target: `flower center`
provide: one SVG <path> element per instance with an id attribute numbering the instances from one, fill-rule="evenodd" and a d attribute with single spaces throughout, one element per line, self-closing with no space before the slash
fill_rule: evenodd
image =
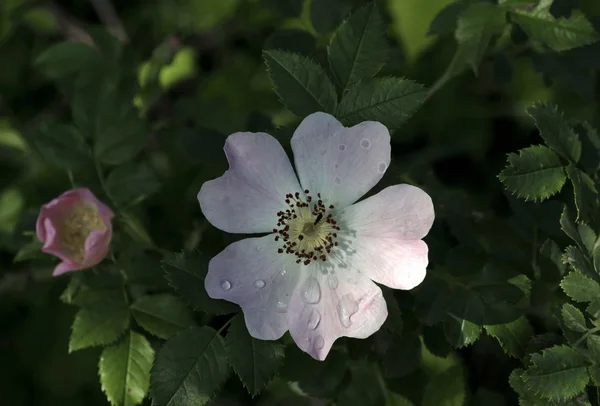
<path id="1" fill-rule="evenodd" d="M 61 248 L 72 258 L 79 262 L 83 261 L 85 254 L 85 241 L 91 232 L 97 230 L 105 230 L 106 227 L 99 214 L 97 208 L 89 204 L 83 203 L 74 205 L 70 211 L 63 220 L 60 236 Z"/>
<path id="2" fill-rule="evenodd" d="M 290 208 L 277 213 L 278 217 L 277 227 L 272 230 L 276 234 L 275 241 L 283 241 L 283 246 L 277 250 L 279 254 L 296 255 L 296 263 L 303 263 L 307 265 L 319 259 L 325 262 L 333 247 L 338 246 L 336 231 L 340 230 L 330 211 L 334 209 L 333 205 L 326 206 L 321 199 L 320 193 L 316 194 L 318 199 L 314 204 L 309 191 L 304 190 L 304 201 L 298 192 L 294 194 L 286 194 L 286 202 Z"/>

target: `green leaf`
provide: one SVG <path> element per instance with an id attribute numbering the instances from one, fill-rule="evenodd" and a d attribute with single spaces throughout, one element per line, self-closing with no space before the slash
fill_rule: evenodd
<path id="1" fill-rule="evenodd" d="M 571 267 L 575 270 L 580 272 L 584 275 L 594 279 L 598 279 L 598 275 L 596 274 L 592 264 L 590 260 L 578 247 L 572 246 L 568 246 L 565 250 L 562 261 L 572 266 Z"/>
<path id="2" fill-rule="evenodd" d="M 47 255 L 41 251 L 44 244 L 38 240 L 36 235 L 33 240 L 20 247 L 19 251 L 15 255 L 13 259 L 13 263 L 25 261 L 35 259 L 47 258 Z"/>
<path id="3" fill-rule="evenodd" d="M 198 252 L 194 251 L 174 254 L 171 258 L 163 261 L 163 267 L 165 271 L 165 275 L 170 284 L 183 298 L 188 303 L 196 310 L 212 314 L 219 315 L 233 313 L 239 311 L 239 307 L 227 301 L 209 298 L 204 286 L 204 282 L 208 269 L 208 259 Z"/>
<path id="4" fill-rule="evenodd" d="M 277 12 L 286 17 L 297 17 L 301 15 L 303 9 L 304 1 L 306 0 L 262 0 L 265 5 L 272 10 Z"/>
<path id="5" fill-rule="evenodd" d="M 394 291 L 386 288 L 382 288 L 382 292 L 387 305 L 388 311 L 388 316 L 383 326 L 384 327 L 397 334 L 402 334 L 403 324 L 402 313 L 398 305 L 398 303 L 394 295 Z"/>
<path id="6" fill-rule="evenodd" d="M 543 399 L 526 386 L 526 385 L 522 378 L 524 373 L 523 369 L 518 368 L 518 369 L 513 370 L 509 378 L 510 385 L 519 395 L 519 406 L 576 406 L 575 404 L 558 401 Z"/>
<path id="7" fill-rule="evenodd" d="M 596 299 L 600 298 L 600 284 L 588 277 L 577 271 L 573 271 L 563 278 L 560 284 L 563 291 L 572 299 L 577 302 L 590 302 Z"/>
<path id="8" fill-rule="evenodd" d="M 531 39 L 541 42 L 550 48 L 555 51 L 564 51 L 598 41 L 598 36 L 593 27 L 583 14 L 579 11 L 575 10 L 568 19 L 563 17 L 557 19 L 552 16 L 550 9 L 554 0 L 540 0 L 536 7 L 532 9 L 528 7 L 515 7 L 509 9 L 511 13 L 512 21 L 516 22 L 527 34 Z"/>
<path id="9" fill-rule="evenodd" d="M 581 311 L 574 306 L 568 303 L 565 303 L 562 308 L 561 314 L 562 314 L 563 321 L 567 327 L 571 330 L 578 332 L 585 332 L 588 330 L 586 326 L 586 321 Z"/>
<path id="10" fill-rule="evenodd" d="M 440 10 L 431 23 L 428 30 L 427 35 L 447 35 L 455 32 L 459 18 L 466 7 L 465 3 L 453 2 Z"/>
<path id="11" fill-rule="evenodd" d="M 74 127 L 69 125 L 58 124 L 50 126 L 44 125 L 37 131 L 33 135 L 33 140 L 37 148 L 46 161 L 54 165 L 67 169 L 73 169 L 91 162 L 91 154 L 89 149 L 80 133 Z"/>
<path id="12" fill-rule="evenodd" d="M 375 2 L 371 2 L 355 12 L 345 21 L 339 27 L 334 34 L 328 48 L 328 58 L 331 70 L 342 91 L 348 89 L 361 79 L 373 77 L 385 64 L 388 54 L 388 46 L 385 36 L 386 27 Z"/>
<path id="13" fill-rule="evenodd" d="M 540 145 L 526 148 L 520 150 L 518 155 L 514 153 L 509 153 L 507 161 L 508 164 L 498 177 L 510 192 L 528 200 L 544 200 L 557 193 L 561 190 L 566 180 L 564 170 L 558 156 L 551 150 L 544 146 Z"/>
<path id="14" fill-rule="evenodd" d="M 150 397 L 152 398 L 154 406 L 185 406 L 190 405 L 201 406 L 207 403 L 222 383 L 227 379 L 229 372 L 223 340 L 217 331 L 209 327 L 193 327 L 179 333 L 168 340 L 158 352 L 151 373 Z"/>
<path id="15" fill-rule="evenodd" d="M 597 193 L 593 179 L 589 175 L 570 164 L 566 169 L 567 174 L 573 185 L 575 202 L 577 209 L 577 221 L 582 221 L 588 223 L 593 220 L 598 209 L 597 203 Z"/>
<path id="16" fill-rule="evenodd" d="M 500 34 L 506 25 L 506 12 L 501 8 L 489 3 L 482 2 L 473 4 L 460 14 L 457 24 L 455 35 L 460 51 L 461 59 L 472 67 L 473 71 L 477 73 L 479 65 L 484 54 L 493 35 Z"/>
<path id="17" fill-rule="evenodd" d="M 564 233 L 576 243 L 578 247 L 582 249 L 583 251 L 587 251 L 587 247 L 581 236 L 579 227 L 577 225 L 573 220 L 570 212 L 567 206 L 565 205 L 561 214 L 560 220 L 560 224 L 562 229 Z"/>
<path id="18" fill-rule="evenodd" d="M 115 202 L 121 206 L 129 206 L 139 203 L 147 197 L 157 192 L 160 188 L 160 183 L 152 169 L 147 164 L 126 164 L 118 167 L 111 171 L 106 180 L 106 186 L 111 197 Z"/>
<path id="19" fill-rule="evenodd" d="M 263 51 L 264 60 L 267 66 L 269 75 L 273 84 L 275 92 L 286 107 L 300 117 L 304 117 L 316 111 L 321 111 L 333 114 L 337 106 L 337 96 L 334 85 L 321 67 L 312 60 L 301 55 L 277 50 Z"/>
<path id="20" fill-rule="evenodd" d="M 533 118 L 542 137 L 548 146 L 566 159 L 572 162 L 576 163 L 580 160 L 582 146 L 578 135 L 568 124 L 556 105 L 549 103 L 540 103 L 532 106 L 527 111 Z"/>
<path id="21" fill-rule="evenodd" d="M 263 388 L 277 373 L 283 364 L 284 352 L 284 347 L 277 342 L 260 340 L 254 338 L 249 334 L 244 322 L 243 316 L 239 315 L 234 318 L 227 333 L 226 342 L 226 347 L 227 357 L 233 368 L 250 394 L 255 397 Z"/>
<path id="22" fill-rule="evenodd" d="M 567 400 L 581 393 L 585 388 L 589 380 L 586 361 L 584 357 L 573 348 L 566 346 L 556 346 L 531 356 L 531 365 L 522 376 L 523 381 L 528 389 L 545 398 L 552 400 Z"/>
<path id="23" fill-rule="evenodd" d="M 331 32 L 340 24 L 351 9 L 351 5 L 343 0 L 310 0 L 310 18 L 312 25 L 317 33 L 324 34 Z"/>
<path id="24" fill-rule="evenodd" d="M 376 365 L 370 364 L 365 359 L 356 363 L 349 368 L 350 376 L 348 384 L 344 386 L 337 397 L 337 404 L 347 406 L 384 405 L 385 386 L 382 389 L 381 378 Z"/>
<path id="25" fill-rule="evenodd" d="M 584 223 L 579 223 L 577 226 L 578 233 L 580 237 L 585 248 L 586 254 L 593 254 L 593 251 L 597 238 L 595 231 L 588 225 Z"/>
<path id="26" fill-rule="evenodd" d="M 549 259 L 556 267 L 560 275 L 563 275 L 566 269 L 566 265 L 562 261 L 562 252 L 560 248 L 554 241 L 547 238 L 540 249 L 540 253 L 545 257 Z"/>
<path id="27" fill-rule="evenodd" d="M 101 355 L 99 365 L 99 373 L 101 386 L 109 401 L 114 406 L 130 406 L 139 405 L 147 394 L 150 380 L 150 371 L 154 358 L 154 351 L 146 338 L 137 333 L 131 331 L 118 343 L 104 349 Z"/>
<path id="28" fill-rule="evenodd" d="M 392 77 L 384 77 L 362 82 L 351 88 L 342 99 L 338 109 L 337 116 L 345 125 L 354 125 L 364 121 L 379 121 L 390 129 L 395 129 L 401 126 L 421 105 L 425 99 L 426 91 L 423 86 L 407 79 Z"/>
<path id="29" fill-rule="evenodd" d="M 422 350 L 422 345 L 421 341 L 416 333 L 406 331 L 400 335 L 394 333 L 391 344 L 386 351 L 382 360 L 382 364 L 386 377 L 391 378 L 398 378 L 408 375 L 418 368 L 421 362 Z"/>
<path id="30" fill-rule="evenodd" d="M 93 346 L 106 345 L 113 343 L 122 335 L 129 326 L 130 318 L 129 309 L 122 294 L 104 294 L 104 293 L 96 299 L 90 307 L 85 307 L 79 310 L 75 317 L 69 344 L 69 352 Z"/>
<path id="31" fill-rule="evenodd" d="M 506 324 L 486 325 L 484 327 L 487 333 L 497 339 L 504 351 L 510 356 L 517 358 L 522 358 L 525 354 L 527 345 L 533 334 L 533 329 L 525 316 L 521 316 L 516 320 Z"/>
<path id="32" fill-rule="evenodd" d="M 466 398 L 466 385 L 463 368 L 458 365 L 450 368 L 442 373 L 435 375 L 428 383 L 424 390 L 424 395 L 421 404 L 423 406 L 464 406 Z"/>
<path id="33" fill-rule="evenodd" d="M 53 45 L 45 50 L 35 59 L 34 64 L 47 76 L 53 79 L 58 79 L 66 77 L 88 70 L 96 68 L 102 61 L 101 55 L 93 48 L 81 42 L 75 41 L 66 41 Z"/>
<path id="34" fill-rule="evenodd" d="M 600 362 L 600 336 L 596 335 L 588 335 L 586 341 L 587 347 L 590 353 L 592 359 L 595 363 Z"/>
<path id="35" fill-rule="evenodd" d="M 472 344 L 479 338 L 481 331 L 481 319 L 484 312 L 484 305 L 478 297 L 474 295 L 458 302 L 448 313 L 447 317 L 443 323 L 444 334 L 449 343 L 456 348 L 460 348 Z"/>
<path id="36" fill-rule="evenodd" d="M 137 300 L 131 307 L 131 311 L 134 318 L 142 327 L 152 334 L 160 338 L 166 339 L 180 331 L 194 324 L 191 312 L 178 298 L 171 295 L 163 293 L 163 294 L 150 295 L 144 296 Z"/>

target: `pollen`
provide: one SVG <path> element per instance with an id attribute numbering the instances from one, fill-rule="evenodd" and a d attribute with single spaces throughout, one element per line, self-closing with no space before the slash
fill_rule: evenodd
<path id="1" fill-rule="evenodd" d="M 331 212 L 335 209 L 334 205 L 325 206 L 319 193 L 316 200 L 310 194 L 309 190 L 304 190 L 304 196 L 297 192 L 293 194 L 287 194 L 285 201 L 290 208 L 277 213 L 278 219 L 277 228 L 272 229 L 275 234 L 275 241 L 281 241 L 283 246 L 277 250 L 279 254 L 294 255 L 298 264 L 302 263 L 306 265 L 318 260 L 325 261 L 333 248 L 338 245 L 335 240 L 340 229 Z"/>
<path id="2" fill-rule="evenodd" d="M 64 217 L 59 235 L 61 247 L 69 257 L 79 262 L 83 261 L 85 257 L 85 243 L 87 238 L 92 231 L 99 230 L 105 230 L 106 226 L 102 220 L 96 207 L 87 203 L 81 203 L 73 206 L 69 213 Z"/>

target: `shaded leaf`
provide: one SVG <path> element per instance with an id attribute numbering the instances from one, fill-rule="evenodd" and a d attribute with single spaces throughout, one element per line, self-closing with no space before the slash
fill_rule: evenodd
<path id="1" fill-rule="evenodd" d="M 329 33 L 333 30 L 340 24 L 351 9 L 351 5 L 343 0 L 311 0 L 310 5 L 310 18 L 313 26 L 316 31 L 321 34 Z"/>
<path id="2" fill-rule="evenodd" d="M 68 125 L 59 124 L 50 126 L 44 125 L 36 132 L 33 135 L 33 140 L 37 148 L 45 160 L 54 165 L 68 169 L 73 169 L 91 162 L 91 152 L 78 130 L 72 126 Z"/>
<path id="3" fill-rule="evenodd" d="M 449 312 L 443 324 L 444 335 L 450 344 L 456 348 L 460 348 L 472 344 L 479 338 L 481 331 L 482 319 L 484 312 L 484 305 L 481 301 L 478 296 L 470 296 L 464 300 L 459 301 Z"/>
<path id="4" fill-rule="evenodd" d="M 596 299 L 600 298 L 600 284 L 588 277 L 577 271 L 573 271 L 563 278 L 560 285 L 564 292 L 572 299 L 577 302 L 590 302 Z"/>
<path id="5" fill-rule="evenodd" d="M 498 177 L 510 192 L 528 200 L 544 200 L 557 193 L 561 190 L 566 180 L 564 170 L 558 156 L 551 150 L 544 146 L 540 145 L 526 148 L 520 150 L 518 155 L 514 153 L 509 154 L 507 161 L 508 165 L 499 175 Z"/>
<path id="6" fill-rule="evenodd" d="M 556 105 L 547 103 L 540 103 L 532 106 L 527 111 L 534 119 L 542 137 L 548 146 L 566 159 L 577 164 L 581 155 L 581 142 L 577 134 L 568 124 Z"/>
<path id="7" fill-rule="evenodd" d="M 388 54 L 388 46 L 385 37 L 386 28 L 375 1 L 371 2 L 355 12 L 335 31 L 328 48 L 328 58 L 332 73 L 342 90 L 348 89 L 361 79 L 373 77 L 385 64 Z"/>
<path id="8" fill-rule="evenodd" d="M 111 171 L 106 181 L 106 186 L 111 197 L 117 205 L 128 206 L 138 203 L 150 195 L 152 195 L 160 189 L 160 183 L 154 171 L 147 164 L 130 164 L 120 166 Z"/>
<path id="9" fill-rule="evenodd" d="M 276 94 L 287 108 L 300 117 L 304 117 L 316 111 L 321 111 L 334 114 L 337 106 L 337 95 L 333 84 L 322 68 L 309 58 L 293 53 L 275 50 L 263 51 L 264 59 Z"/>
<path id="10" fill-rule="evenodd" d="M 563 257 L 563 261 L 571 266 L 575 270 L 581 272 L 582 274 L 595 280 L 597 280 L 598 276 L 595 272 L 592 264 L 590 260 L 578 247 L 572 246 L 568 246 L 565 250 Z"/>
<path id="11" fill-rule="evenodd" d="M 171 286 L 181 295 L 184 300 L 192 306 L 194 310 L 202 311 L 207 313 L 219 315 L 237 312 L 240 308 L 230 302 L 210 298 L 204 287 L 204 282 L 208 269 L 208 263 L 209 259 L 204 257 L 201 253 L 195 251 L 178 253 L 163 261 L 163 267 L 165 271 L 165 275 Z"/>
<path id="12" fill-rule="evenodd" d="M 301 14 L 303 9 L 303 5 L 305 0 L 262 0 L 265 5 L 269 8 L 273 10 L 286 17 L 297 17 Z"/>
<path id="13" fill-rule="evenodd" d="M 109 401 L 114 406 L 132 406 L 140 404 L 148 392 L 150 380 L 150 371 L 154 358 L 154 351 L 147 339 L 131 330 L 119 343 L 104 349 L 101 355 L 99 365 L 99 373 L 101 386 Z"/>
<path id="14" fill-rule="evenodd" d="M 497 339 L 504 351 L 509 355 L 516 358 L 521 358 L 525 355 L 527 344 L 533 335 L 533 329 L 525 316 L 521 316 L 516 320 L 506 324 L 488 325 L 484 326 L 487 333 Z"/>
<path id="15" fill-rule="evenodd" d="M 349 91 L 342 99 L 338 108 L 337 117 L 346 125 L 354 125 L 364 121 L 379 121 L 390 129 L 395 129 L 401 126 L 421 105 L 425 99 L 426 92 L 423 86 L 407 79 L 391 77 L 379 78 L 359 83 L 353 87 Z"/>
<path id="16" fill-rule="evenodd" d="M 428 383 L 424 390 L 424 394 L 421 405 L 424 406 L 460 406 L 464 405 L 466 398 L 466 385 L 463 368 L 458 365 L 450 368 L 444 372 L 434 376 Z"/>
<path id="17" fill-rule="evenodd" d="M 81 42 L 73 41 L 65 41 L 53 45 L 46 49 L 35 59 L 34 64 L 47 76 L 53 79 L 57 79 L 69 76 L 88 70 L 96 68 L 102 61 L 101 55 L 92 47 Z"/>
<path id="18" fill-rule="evenodd" d="M 152 334 L 160 338 L 166 339 L 180 331 L 194 324 L 191 312 L 179 299 L 169 294 L 160 294 L 143 296 L 131 305 L 131 311 L 134 318 L 143 328 Z"/>
<path id="19" fill-rule="evenodd" d="M 229 373 L 223 339 L 215 330 L 209 327 L 193 327 L 179 333 L 168 340 L 158 352 L 151 373 L 150 395 L 154 406 L 179 406 L 196 405 L 201 406 L 207 403 L 221 384 L 227 379 Z"/>
<path id="20" fill-rule="evenodd" d="M 588 330 L 586 326 L 586 322 L 584 317 L 580 310 L 574 306 L 568 303 L 565 303 L 562 308 L 561 314 L 562 314 L 563 321 L 567 327 L 571 330 L 578 332 L 585 332 Z"/>
<path id="21" fill-rule="evenodd" d="M 260 340 L 251 337 L 246 327 L 242 316 L 238 315 L 234 319 L 231 324 L 227 333 L 226 342 L 226 347 L 227 357 L 233 368 L 250 394 L 255 397 L 263 388 L 276 374 L 283 364 L 284 352 L 284 347 L 277 342 Z"/>
<path id="22" fill-rule="evenodd" d="M 452 2 L 440 10 L 439 12 L 432 21 L 427 32 L 428 35 L 444 35 L 454 33 L 457 26 L 458 20 L 461 14 L 466 9 L 466 4 L 459 2 Z"/>

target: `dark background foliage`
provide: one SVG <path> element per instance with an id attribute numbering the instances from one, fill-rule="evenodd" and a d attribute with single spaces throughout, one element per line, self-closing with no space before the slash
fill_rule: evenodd
<path id="1" fill-rule="evenodd" d="M 40 253 L 32 233 L 39 206 L 76 184 L 86 186 L 124 213 L 115 222 L 118 265 L 132 281 L 141 281 L 144 293 L 168 289 L 160 261 L 174 253 L 199 249 L 208 259 L 236 238 L 210 227 L 199 210 L 196 194 L 204 181 L 220 175 L 228 167 L 222 149 L 226 135 L 238 131 L 267 131 L 286 144 L 301 119 L 280 103 L 267 73 L 262 50 L 280 49 L 308 56 L 327 69 L 327 48 L 333 31 L 351 12 L 369 3 L 363 0 L 141 0 L 113 1 L 116 17 L 101 7 L 107 1 L 79 0 L 45 1 L 3 0 L 0 7 L 0 388 L 3 405 L 107 405 L 98 381 L 98 347 L 69 353 L 69 337 L 76 308 L 59 300 L 70 278 L 49 278 L 55 262 Z M 475 1 L 427 0 L 376 1 L 387 28 L 390 53 L 378 76 L 406 77 L 432 89 L 420 109 L 398 129 L 393 129 L 392 165 L 373 193 L 388 185 L 407 182 L 422 186 L 435 200 L 437 220 L 427 239 L 433 276 L 413 292 L 390 292 L 390 325 L 370 340 L 341 340 L 347 351 L 332 352 L 325 364 L 315 364 L 289 345 L 280 375 L 259 397 L 251 398 L 235 376 L 227 380 L 213 404 L 330 404 L 322 399 L 336 399 L 339 404 L 406 404 L 391 395 L 398 392 L 418 406 L 425 392 L 453 384 L 461 389 L 455 404 L 516 405 L 517 396 L 507 379 L 524 355 L 563 341 L 553 310 L 566 297 L 557 288 L 563 271 L 538 253 L 547 236 L 564 243 L 558 220 L 563 207 L 556 202 L 525 203 L 505 191 L 497 176 L 505 166 L 507 154 L 543 141 L 526 109 L 539 100 L 555 102 L 569 120 L 584 120 L 597 127 L 600 42 L 563 50 L 538 42 L 509 17 L 507 29 L 491 33 L 483 53 L 454 70 L 448 68 L 458 48 L 454 34 L 458 14 Z M 526 306 L 515 306 L 515 317 L 487 311 L 485 320 L 474 320 L 465 309 L 458 334 L 443 315 L 464 304 L 461 289 L 481 276 L 493 260 L 505 261 L 534 282 Z M 481 326 L 510 322 L 524 313 L 539 341 L 505 351 L 490 331 L 480 332 Z M 570 18 L 575 9 L 581 10 L 599 31 L 600 3 L 595 0 L 555 0 L 550 10 L 554 18 Z M 103 185 L 85 147 L 69 136 L 74 122 L 84 139 L 117 132 L 128 141 L 107 137 L 106 146 L 94 150 L 95 161 L 102 163 Z M 66 39 L 73 42 L 61 59 L 43 57 L 44 51 Z M 195 322 L 220 329 L 229 317 L 212 317 L 199 311 Z M 100 48 L 104 63 L 86 57 L 85 44 L 93 42 Z M 287 381 L 300 382 L 300 388 L 314 398 L 301 397 L 287 387 Z M 133 99 L 142 118 L 119 103 Z M 565 188 L 557 200 L 573 199 Z M 150 343 L 157 350 L 162 343 L 155 337 Z M 533 7 L 538 1 L 523 1 L 523 7 Z M 439 283 L 451 284 L 451 294 Z M 494 296 L 481 288 L 483 298 Z M 425 404 L 443 404 L 430 399 Z"/>

